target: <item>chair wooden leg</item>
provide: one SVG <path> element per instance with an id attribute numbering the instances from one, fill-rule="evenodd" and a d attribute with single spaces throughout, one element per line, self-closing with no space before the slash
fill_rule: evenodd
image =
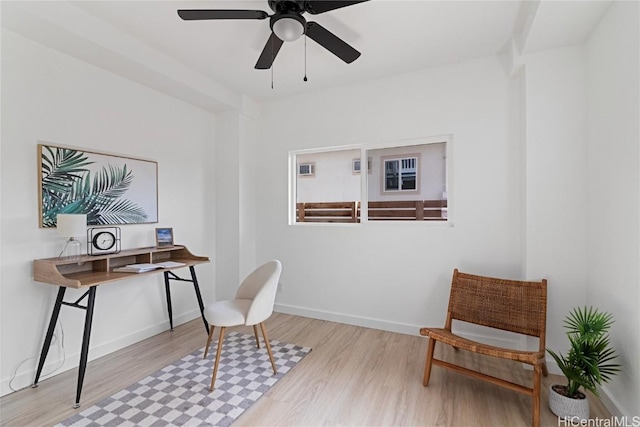
<path id="1" fill-rule="evenodd" d="M 203 358 L 206 359 L 213 336 L 215 327 L 212 325 L 210 325 L 210 332 L 209 332 L 206 344 Z"/>
<path id="2" fill-rule="evenodd" d="M 221 327 L 216 356 L 214 365 L 214 369 L 213 373 L 210 387 L 210 391 L 213 391 L 215 382 L 216 380 L 219 362 L 224 339 L 225 327 Z"/>
<path id="3" fill-rule="evenodd" d="M 256 341 L 257 348 L 260 348 L 260 345 L 258 332 L 257 325 L 253 325 L 254 334 Z"/>
<path id="4" fill-rule="evenodd" d="M 263 321 L 260 325 L 267 349 L 270 359 L 274 374 L 274 375 L 277 374 L 276 366 L 274 360 L 271 348 L 264 324 L 264 322 Z"/>
<path id="5" fill-rule="evenodd" d="M 542 375 L 546 377 L 548 376 L 548 370 L 547 366 L 546 361 L 543 361 L 542 364 Z"/>
<path id="6" fill-rule="evenodd" d="M 428 348 L 426 358 L 424 374 L 423 383 L 424 386 L 427 386 L 429 382 L 431 370 L 434 351 L 436 341 L 430 338 L 428 344 Z"/>
<path id="7" fill-rule="evenodd" d="M 534 367 L 534 384 L 532 398 L 532 427 L 539 427 L 540 423 L 540 403 L 541 381 L 541 366 L 537 363 Z"/>

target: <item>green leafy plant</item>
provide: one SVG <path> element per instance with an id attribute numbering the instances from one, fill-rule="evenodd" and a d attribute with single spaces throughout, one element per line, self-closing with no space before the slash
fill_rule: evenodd
<path id="1" fill-rule="evenodd" d="M 93 164 L 84 153 L 71 149 L 57 148 L 53 151 L 51 147 L 45 146 L 41 157 L 42 171 L 42 221 L 44 227 L 52 227 L 56 225 L 56 215 L 62 213 L 67 214 L 86 213 L 88 225 L 120 224 L 145 222 L 147 215 L 143 209 L 123 197 L 133 181 L 134 176 L 131 170 L 127 168 L 126 164 L 121 167 L 116 167 L 109 165 L 96 172 L 92 180 L 91 171 L 85 167 Z"/>
<path id="2" fill-rule="evenodd" d="M 613 375 L 620 371 L 620 365 L 611 362 L 617 357 L 614 349 L 610 347 L 610 339 L 607 332 L 614 320 L 612 314 L 600 312 L 592 307 L 583 307 L 573 309 L 564 321 L 570 343 L 570 347 L 567 356 L 557 354 L 551 350 L 546 349 L 555 360 L 569 382 L 563 392 L 555 388 L 556 392 L 560 392 L 571 398 L 584 398 L 579 390 L 580 386 L 598 396 L 597 386 L 610 380 Z"/>

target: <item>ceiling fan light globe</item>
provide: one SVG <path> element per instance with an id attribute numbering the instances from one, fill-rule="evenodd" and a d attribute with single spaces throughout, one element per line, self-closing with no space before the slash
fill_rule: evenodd
<path id="1" fill-rule="evenodd" d="M 284 41 L 293 41 L 301 37 L 304 33 L 305 28 L 303 23 L 296 19 L 288 17 L 283 17 L 274 22 L 272 28 L 273 31 L 278 38 Z"/>

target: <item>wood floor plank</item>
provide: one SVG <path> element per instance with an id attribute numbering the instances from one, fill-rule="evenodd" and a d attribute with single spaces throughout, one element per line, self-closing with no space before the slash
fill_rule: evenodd
<path id="1" fill-rule="evenodd" d="M 461 426 L 490 425 L 529 426 L 531 421 L 531 398 L 434 366 L 429 387 L 422 387 L 422 379 L 427 340 L 423 337 L 406 335 L 284 314 L 275 313 L 266 323 L 270 339 L 309 347 L 313 350 L 289 373 L 236 421 L 235 426 Z M 0 421 L 2 426 L 50 426 L 143 378 L 159 369 L 204 346 L 207 338 L 199 318 L 187 323 L 89 363 L 87 370 L 80 409 L 73 409 L 77 370 L 71 370 L 41 382 L 37 389 L 27 388 L 0 398 Z M 494 359 L 437 345 L 436 356 L 464 364 L 525 385 L 531 383 L 532 371 L 524 369 L 521 364 Z M 548 385 L 564 381 L 561 377 L 551 375 L 543 379 L 541 418 L 541 426 L 557 426 L 557 418 L 548 410 Z M 610 414 L 594 396 L 590 395 L 591 417 L 609 418 Z M 228 330 L 253 335 L 252 327 L 235 327 Z"/>

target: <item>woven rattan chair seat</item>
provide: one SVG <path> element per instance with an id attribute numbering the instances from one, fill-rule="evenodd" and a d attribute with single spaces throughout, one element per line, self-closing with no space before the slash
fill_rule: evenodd
<path id="1" fill-rule="evenodd" d="M 441 328 L 420 328 L 420 334 L 463 350 L 471 351 L 477 353 L 530 364 L 543 363 L 545 354 L 543 352 L 537 351 L 524 351 L 497 347 L 464 338 L 445 329 Z"/>

